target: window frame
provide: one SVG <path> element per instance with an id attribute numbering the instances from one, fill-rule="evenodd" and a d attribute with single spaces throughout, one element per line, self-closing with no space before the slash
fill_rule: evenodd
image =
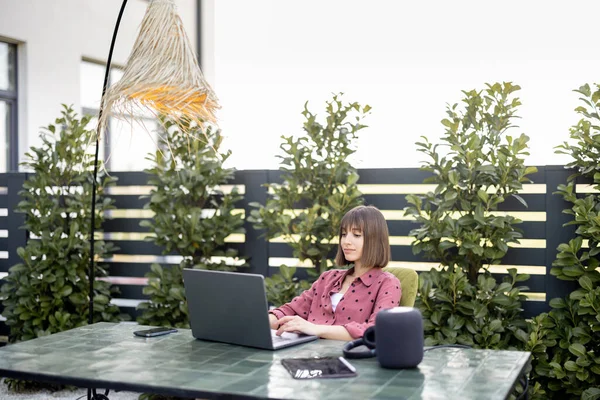
<path id="1" fill-rule="evenodd" d="M 18 171 L 18 147 L 19 143 L 18 128 L 18 96 L 19 86 L 18 82 L 19 76 L 18 69 L 19 65 L 18 60 L 19 47 L 15 44 L 1 40 L 0 42 L 14 48 L 14 64 L 13 68 L 15 85 L 14 90 L 4 90 L 0 89 L 0 101 L 6 102 L 10 106 L 9 125 L 8 137 L 7 138 L 9 145 L 9 151 L 7 155 L 7 163 L 6 168 L 7 172 L 13 172 Z"/>
<path id="2" fill-rule="evenodd" d="M 112 171 L 112 165 L 111 130 L 111 122 L 113 122 L 115 117 L 111 116 L 106 120 L 106 125 L 102 133 L 103 140 L 104 158 L 103 162 L 105 167 L 108 171 Z M 96 118 L 99 116 L 100 107 L 94 108 L 81 106 L 81 110 L 82 114 L 88 116 Z M 124 67 L 117 65 L 113 63 L 109 72 L 107 84 L 108 89 L 113 83 L 113 73 L 116 71 L 124 72 Z M 81 63 L 85 63 L 94 64 L 106 68 L 106 64 L 101 62 L 85 58 L 81 58 Z M 158 120 L 156 118 L 142 117 L 143 120 L 157 122 L 157 128 L 159 128 Z M 159 149 L 162 146 L 158 146 Z"/>
<path id="3" fill-rule="evenodd" d="M 104 150 L 103 157 L 104 166 L 107 170 L 111 170 L 111 160 L 109 156 L 111 148 L 110 145 L 111 136 L 110 133 L 110 118 L 109 118 L 103 133 L 103 146 Z M 81 110 L 82 114 L 88 116 L 95 118 L 99 117 L 100 104 L 98 108 L 93 108 L 81 106 Z M 122 70 L 119 66 L 112 65 L 108 75 L 107 88 L 111 86 L 112 80 L 113 69 Z M 80 62 L 85 63 L 93 64 L 101 66 L 106 70 L 106 64 L 101 62 L 96 61 L 83 58 Z"/>

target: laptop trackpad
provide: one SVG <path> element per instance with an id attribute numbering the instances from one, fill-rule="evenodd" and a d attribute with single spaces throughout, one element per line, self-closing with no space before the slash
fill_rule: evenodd
<path id="1" fill-rule="evenodd" d="M 290 346 L 297 344 L 303 343 L 318 339 L 317 336 L 310 335 L 285 332 L 280 336 L 276 336 L 276 330 L 271 330 L 272 344 L 274 349 L 278 349 Z"/>
<path id="2" fill-rule="evenodd" d="M 281 336 L 277 336 L 276 334 L 276 330 L 271 329 L 271 336 L 274 341 L 293 341 L 306 336 L 308 335 L 294 333 L 290 332 L 283 332 Z"/>

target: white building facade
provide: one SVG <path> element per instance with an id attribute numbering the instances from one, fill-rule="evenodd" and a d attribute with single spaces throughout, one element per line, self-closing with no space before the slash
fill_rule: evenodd
<path id="1" fill-rule="evenodd" d="M 122 4 L 121 0 L 0 0 L 0 171 L 14 170 L 30 146 L 38 146 L 40 129 L 52 123 L 60 115 L 61 104 L 72 105 L 79 114 L 86 108 L 98 109 L 106 61 L 116 20 Z M 113 65 L 116 72 L 125 65 L 148 4 L 146 0 L 129 0 L 123 15 L 113 56 Z M 197 38 L 198 0 L 176 0 L 177 7 L 192 45 L 196 48 Z M 143 144 L 132 145 L 128 156 L 121 162 L 115 162 L 124 157 L 113 157 L 114 170 L 143 169 L 144 151 L 149 149 L 147 137 L 135 138 Z"/>

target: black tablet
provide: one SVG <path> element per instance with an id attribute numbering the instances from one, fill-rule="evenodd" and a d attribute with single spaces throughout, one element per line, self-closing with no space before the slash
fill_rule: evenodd
<path id="1" fill-rule="evenodd" d="M 316 358 L 297 358 L 283 359 L 282 364 L 292 376 L 293 378 L 298 379 L 333 378 L 344 378 L 357 376 L 356 370 L 347 360 L 342 357 L 318 357 Z"/>

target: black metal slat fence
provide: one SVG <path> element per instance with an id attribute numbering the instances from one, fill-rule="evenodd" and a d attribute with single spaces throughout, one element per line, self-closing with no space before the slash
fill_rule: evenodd
<path id="1" fill-rule="evenodd" d="M 526 316 L 532 316 L 548 309 L 550 299 L 568 294 L 573 286 L 548 274 L 559 243 L 566 242 L 573 237 L 574 227 L 563 227 L 570 217 L 561 211 L 569 206 L 560 196 L 552 194 L 559 184 L 565 183 L 571 172 L 560 166 L 537 167 L 539 171 L 532 176 L 534 185 L 529 185 L 522 197 L 529 203 L 527 208 L 514 198 L 501 205 L 500 211 L 518 213 L 524 221 L 520 227 L 524 232 L 525 244 L 510 248 L 502 264 L 508 266 L 516 266 L 525 272 L 534 271 L 526 285 L 530 287 L 531 296 L 524 306 Z M 141 293 L 145 283 L 144 274 L 149 270 L 151 262 L 160 262 L 164 265 L 174 265 L 178 263 L 176 254 L 162 255 L 162 249 L 144 239 L 146 229 L 139 226 L 140 221 L 152 217 L 150 212 L 142 209 L 147 200 L 139 197 L 149 192 L 148 177 L 144 172 L 113 173 L 118 179 L 117 187 L 110 192 L 117 208 L 103 226 L 106 238 L 121 248 L 108 262 L 112 282 L 119 287 L 121 295 L 114 301 L 133 316 L 137 315 L 135 305 L 147 297 Z M 402 216 L 402 210 L 407 204 L 405 199 L 406 193 L 417 193 L 423 190 L 422 181 L 428 175 L 419 169 L 359 169 L 359 184 L 365 195 L 365 202 L 381 209 L 386 216 L 392 240 L 392 259 L 395 264 L 414 268 L 419 271 L 428 269 L 430 261 L 412 253 L 408 233 L 416 224 Z M 26 244 L 27 232 L 20 228 L 24 222 L 23 215 L 13 212 L 19 201 L 18 193 L 27 177 L 25 173 L 0 174 L 0 210 L 5 209 L 0 215 L 0 279 L 7 274 L 9 268 L 19 262 L 15 249 Z M 237 248 L 242 256 L 248 257 L 249 267 L 245 271 L 268 276 L 276 272 L 281 261 L 294 262 L 291 249 L 287 244 L 276 241 L 269 243 L 246 221 L 246 234 L 232 239 L 228 246 Z M 280 172 L 269 170 L 237 171 L 231 184 L 244 191 L 244 199 L 236 205 L 249 216 L 251 202 L 265 203 L 267 196 L 266 183 L 281 182 Z M 494 275 L 499 279 L 507 274 L 501 265 Z M 7 334 L 5 325 L 0 318 L 0 336 Z M 299 268 L 299 276 L 305 276 L 305 269 Z"/>

